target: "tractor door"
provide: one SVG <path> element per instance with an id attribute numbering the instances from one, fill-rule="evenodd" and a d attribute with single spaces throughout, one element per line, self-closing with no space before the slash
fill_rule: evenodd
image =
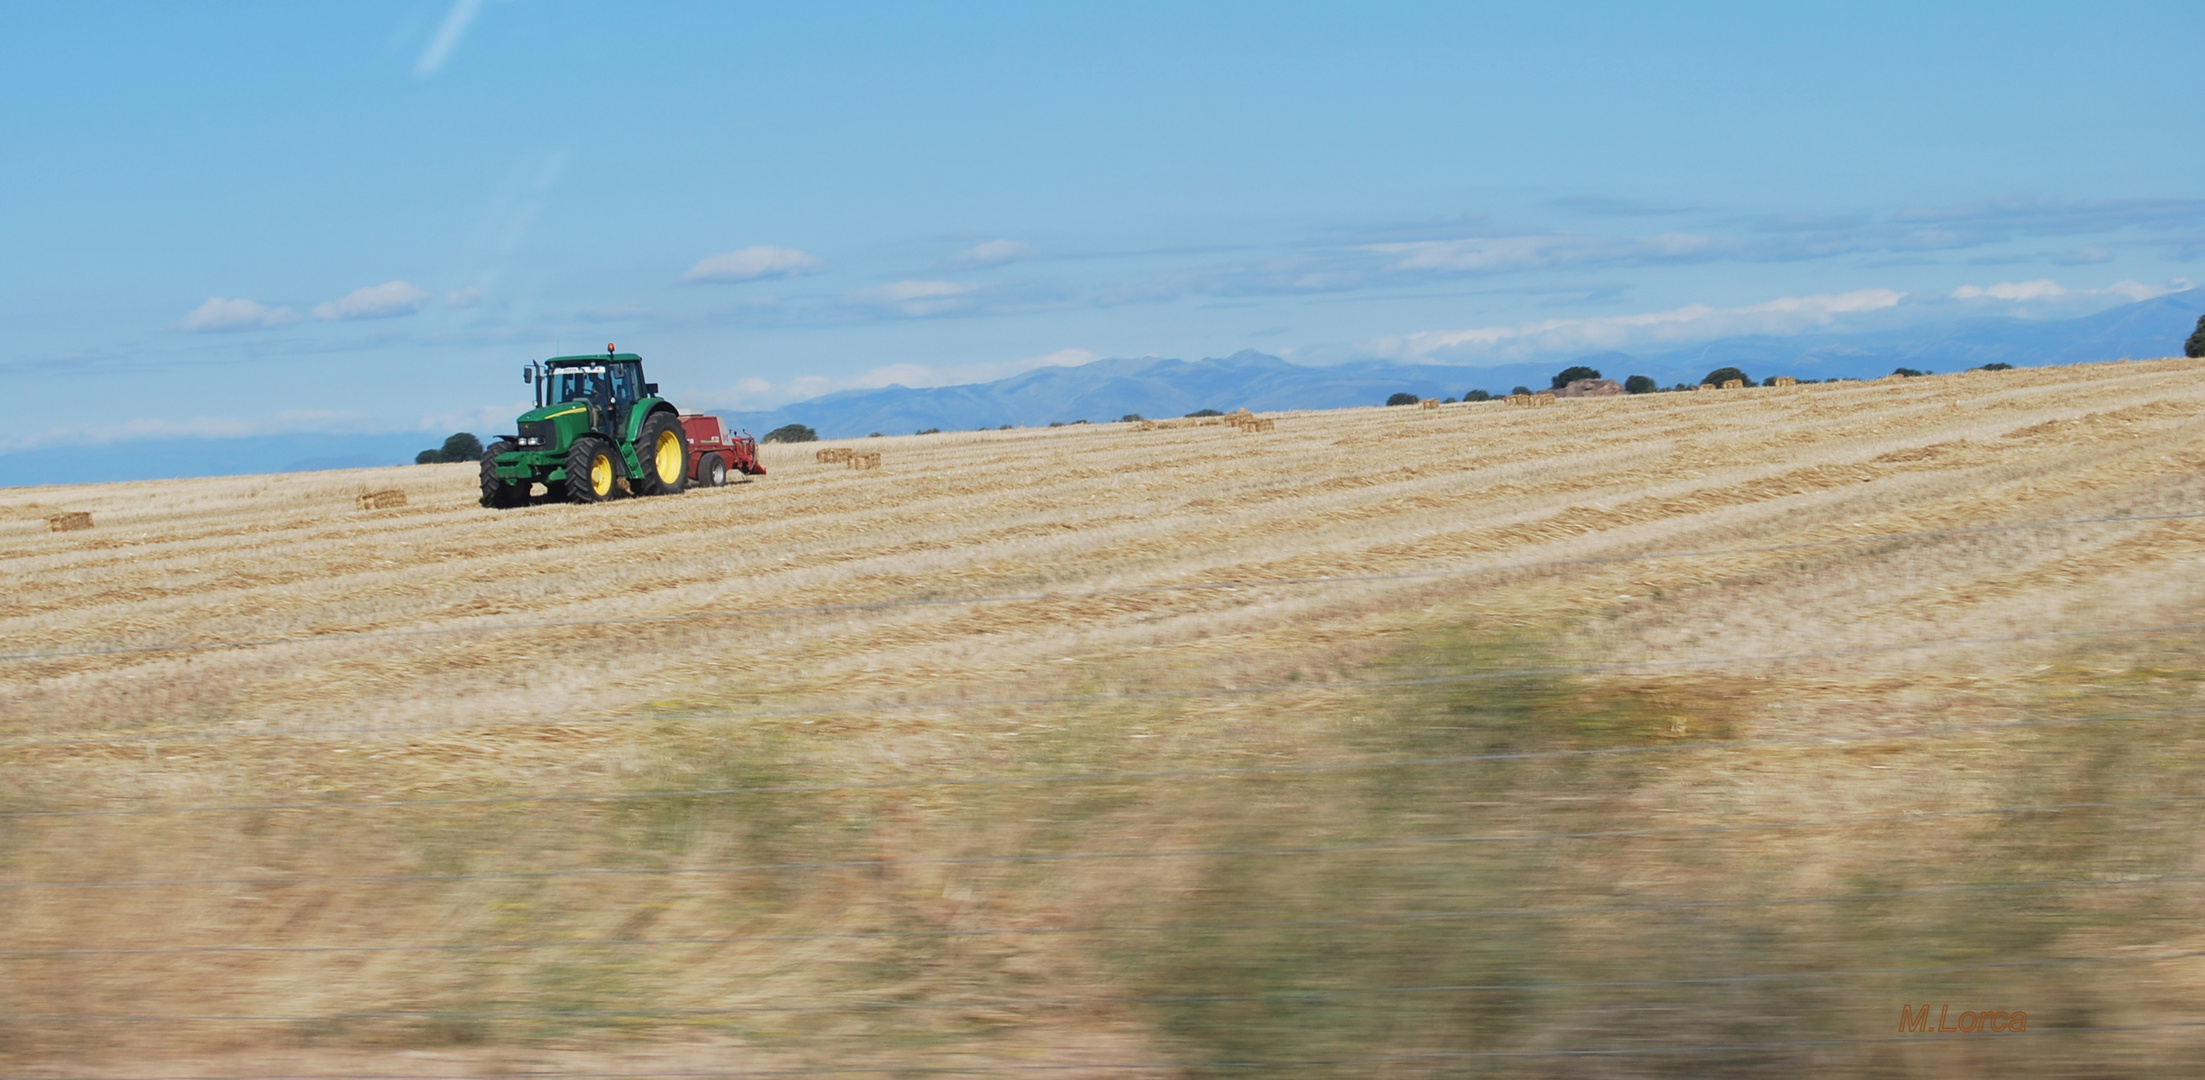
<path id="1" fill-rule="evenodd" d="M 626 439 L 629 434 L 626 427 L 632 408 L 642 397 L 641 389 L 642 385 L 640 362 L 612 362 L 608 367 L 612 388 L 614 418 L 607 430 L 617 439 Z"/>

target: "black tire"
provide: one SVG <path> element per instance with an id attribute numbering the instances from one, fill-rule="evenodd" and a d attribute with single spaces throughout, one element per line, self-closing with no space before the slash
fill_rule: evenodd
<path id="1" fill-rule="evenodd" d="M 496 473 L 495 466 L 497 457 L 517 449 L 509 442 L 503 439 L 494 441 L 484 448 L 480 469 L 481 505 L 487 508 L 513 508 L 527 506 L 532 483 L 524 481 L 516 484 L 507 482 Z"/>
<path id="2" fill-rule="evenodd" d="M 618 498 L 621 493 L 619 479 L 621 465 L 616 448 L 609 441 L 593 436 L 577 438 L 566 457 L 563 490 L 569 502 L 592 503 Z"/>
<path id="3" fill-rule="evenodd" d="M 641 426 L 635 447 L 642 475 L 635 480 L 637 494 L 654 495 L 676 494 L 686 486 L 689 461 L 689 449 L 684 432 L 672 412 L 659 412 L 647 417 Z"/>
<path id="4" fill-rule="evenodd" d="M 717 453 L 706 454 L 700 464 L 697 483 L 707 487 L 719 487 L 725 485 L 728 468 L 725 459 Z"/>

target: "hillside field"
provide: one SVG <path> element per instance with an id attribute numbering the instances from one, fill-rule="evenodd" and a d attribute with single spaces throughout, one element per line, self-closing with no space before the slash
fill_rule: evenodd
<path id="1" fill-rule="evenodd" d="M 755 482 L 600 505 L 481 509 L 470 464 L 0 491 L 0 1071 L 23 1076 L 897 1075 L 1230 1076 L 2194 1075 L 2205 1066 L 2205 681 L 2205 367 L 2157 360 L 1731 391 L 1273 414 L 1274 431 L 1108 424 L 765 446 Z M 1901 1006 L 2028 1013 L 2026 1034 L 1903 1032 Z M 881 452 L 877 471 L 815 462 L 827 445 Z M 360 510 L 358 494 L 403 489 L 403 508 Z M 90 512 L 91 529 L 51 531 L 64 512 Z"/>

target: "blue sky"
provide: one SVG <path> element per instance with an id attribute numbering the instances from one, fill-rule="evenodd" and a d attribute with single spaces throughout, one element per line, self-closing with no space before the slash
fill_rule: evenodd
<path id="1" fill-rule="evenodd" d="M 0 430 L 0 452 L 92 438 L 501 428 L 526 397 L 516 369 L 527 359 L 620 343 L 685 407 L 757 408 L 843 387 L 969 381 L 1101 356 L 1216 356 L 1251 347 L 1311 364 L 1374 356 L 1469 364 L 1671 346 L 1722 334 L 1878 327 L 1980 314 L 2073 315 L 2182 286 L 2205 258 L 2205 134 L 2195 81 L 2205 4 L 1518 5 L 1312 4 L 689 5 L 527 0 L 397 0 L 379 4 L 55 5 L 0 7 L 0 126 L 12 158 L 0 184 L 7 370 L 22 399 L 68 402 Z"/>

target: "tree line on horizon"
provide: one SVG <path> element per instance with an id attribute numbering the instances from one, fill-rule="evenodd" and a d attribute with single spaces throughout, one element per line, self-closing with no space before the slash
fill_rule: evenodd
<path id="1" fill-rule="evenodd" d="M 1732 379 L 1746 386 L 1774 386 L 1776 377 L 1770 376 L 1757 381 L 1738 366 L 1723 366 L 1711 371 L 1697 384 L 1680 382 L 1665 388 L 1647 375 L 1632 375 L 1623 380 L 1621 387 L 1628 394 L 1690 391 L 1703 384 L 1719 388 Z M 766 433 L 759 441 L 767 443 L 800 443 L 820 440 L 815 428 L 792 422 Z M 1561 390 L 1574 381 L 1605 378 L 1600 370 L 1586 365 L 1571 365 L 1552 375 L 1549 390 Z M 424 450 L 416 462 L 469 460 L 480 454 L 478 442 L 473 456 L 452 458 L 456 440 L 474 441 L 474 436 L 462 432 L 448 439 L 443 450 Z M 2205 315 L 2201 315 L 2196 329 L 2185 342 L 2184 357 L 2205 359 Z M 1490 401 L 1500 396 L 1481 388 L 1471 388 L 1458 397 L 1441 398 L 1443 403 Z M 1425 399 L 1411 392 L 1397 392 L 1386 398 L 1385 406 L 1416 405 Z M 1891 374 L 1907 378 L 1927 376 L 1935 372 L 1900 366 Z M 2012 369 L 2012 364 L 1994 361 L 1969 370 L 2000 371 Z M 1223 415 L 1218 410 L 1205 408 L 1186 414 L 1187 418 Z M 1527 395 L 1535 393 L 1529 386 L 1513 386 L 1511 395 Z M 1138 422 L 1144 419 L 1139 413 L 1128 413 L 1118 422 Z M 938 428 L 920 429 L 916 434 L 938 433 Z M 1797 379 L 1799 384 L 1812 384 L 1819 380 Z M 1004 424 L 995 430 L 1011 430 L 1015 425 Z M 1836 382 L 1853 380 L 1835 378 L 1821 381 Z M 1066 426 L 1062 421 L 1049 426 Z M 984 426 L 976 430 L 991 430 Z"/>

